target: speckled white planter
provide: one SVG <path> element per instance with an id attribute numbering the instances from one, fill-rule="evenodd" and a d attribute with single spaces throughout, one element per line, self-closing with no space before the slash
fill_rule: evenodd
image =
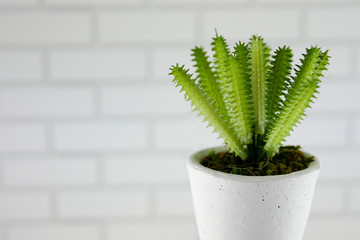
<path id="1" fill-rule="evenodd" d="M 301 240 L 309 214 L 314 190 L 320 167 L 317 158 L 307 169 L 289 174 L 274 176 L 243 176 L 224 173 L 207 168 L 199 164 L 200 160 L 208 154 L 211 149 L 206 149 L 192 155 L 188 163 L 188 168 L 196 218 L 200 240 Z M 215 147 L 215 152 L 224 151 L 225 147 Z"/>

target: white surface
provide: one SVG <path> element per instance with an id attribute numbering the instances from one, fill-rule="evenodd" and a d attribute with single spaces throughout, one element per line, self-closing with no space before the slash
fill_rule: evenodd
<path id="1" fill-rule="evenodd" d="M 196 240 L 196 231 L 195 226 L 193 222 L 187 223 L 173 223 L 169 222 L 163 223 L 151 222 L 153 223 L 137 223 L 133 224 L 129 223 L 123 224 L 111 224 L 108 229 L 109 237 L 110 240 L 114 240 L 125 239 L 130 235 L 132 240 L 155 239 L 161 239 L 182 240 L 189 239 Z"/>
<path id="2" fill-rule="evenodd" d="M 73 13 L 61 13 L 39 12 L 19 12 L 5 13 L 3 12 L 0 16 L 0 44 L 41 44 L 64 43 L 86 43 L 90 41 L 91 34 L 90 25 L 90 15 L 81 12 Z"/>
<path id="3" fill-rule="evenodd" d="M 0 220 L 45 220 L 49 218 L 51 213 L 51 209 L 50 198 L 48 194 L 40 193 L 0 193 Z"/>
<path id="4" fill-rule="evenodd" d="M 61 151 L 87 151 L 105 151 L 103 150 L 113 151 L 143 149 L 146 145 L 147 140 L 145 134 L 145 128 L 144 124 L 138 123 L 130 123 L 124 124 L 116 122 L 97 122 L 85 122 L 66 124 L 57 124 L 54 129 L 54 142 L 55 148 Z"/>
<path id="5" fill-rule="evenodd" d="M 51 79 L 59 81 L 72 81 L 76 80 L 83 81 L 100 81 L 122 79 L 122 78 L 131 79 L 142 79 L 145 75 L 145 55 L 143 51 L 136 49 L 125 49 L 121 50 L 114 48 L 115 49 L 97 50 L 64 50 L 54 51 L 50 53 L 49 60 Z"/>
<path id="6" fill-rule="evenodd" d="M 27 51 L 2 50 L 0 53 L 0 81 L 36 81 L 41 79 L 43 70 L 42 67 L 42 60 L 40 52 L 31 50 Z"/>
<path id="7" fill-rule="evenodd" d="M 9 237 L 14 240 L 47 240 L 51 239 L 58 240 L 64 240 L 62 239 L 71 240 L 85 239 L 90 240 L 98 240 L 100 236 L 100 228 L 94 225 L 83 224 L 75 226 L 70 226 L 63 224 L 48 224 L 41 226 L 23 226 L 13 227 L 9 229 Z"/>
<path id="8" fill-rule="evenodd" d="M 195 30 L 193 23 L 195 16 L 191 11 L 147 11 L 149 10 L 141 11 L 133 11 L 129 10 L 120 14 L 116 12 L 107 12 L 99 15 L 99 19 L 100 39 L 105 42 L 156 42 L 171 41 L 175 42 L 180 41 L 190 41 L 194 40 Z"/>
<path id="9" fill-rule="evenodd" d="M 0 124 L 0 151 L 4 153 L 9 152 L 15 153 L 28 152 L 43 152 L 46 148 L 46 131 L 44 126 L 40 124 L 22 124 L 10 123 L 8 124 Z"/>
<path id="10" fill-rule="evenodd" d="M 353 39 L 360 40 L 360 31 L 349 31 L 349 29 L 356 29 L 358 25 L 357 24 L 360 20 L 360 9 L 354 8 L 348 7 L 350 8 L 338 9 L 331 9 L 323 10 L 325 9 L 310 10 L 307 14 L 308 27 L 306 33 L 309 38 L 318 40 L 319 39 L 323 40 L 334 39 L 340 39 L 342 40 Z M 342 17 L 339 18 L 334 18 L 335 15 Z M 318 30 L 321 29 L 321 31 Z"/>
<path id="11" fill-rule="evenodd" d="M 293 143 L 304 144 L 304 150 L 315 154 L 323 164 L 307 231 L 303 240 L 326 239 L 358 240 L 360 233 L 359 214 L 360 160 L 360 103 L 360 46 L 358 22 L 360 7 L 359 1 L 349 0 L 152 0 L 0 0 L 0 99 L 0 113 L 6 111 L 6 115 L 0 115 L 0 196 L 11 196 L 1 208 L 6 214 L 1 215 L 0 240 L 42 239 L 51 240 L 61 237 L 62 232 L 68 239 L 93 240 L 84 230 L 88 229 L 96 240 L 113 240 L 118 239 L 147 240 L 196 240 L 194 217 L 190 214 L 189 187 L 184 160 L 194 151 L 223 143 L 191 112 L 190 108 L 181 95 L 171 96 L 177 89 L 170 92 L 172 76 L 168 76 L 170 65 L 178 62 L 191 68 L 190 50 L 197 44 L 211 50 L 209 42 L 214 35 L 214 28 L 231 40 L 229 46 L 238 40 L 247 41 L 253 33 L 261 34 L 273 49 L 284 43 L 294 48 L 296 57 L 300 57 L 306 47 L 317 44 L 330 49 L 331 65 L 320 90 L 319 98 L 301 126 L 294 131 Z M 137 204 L 128 204 L 127 215 L 88 217 L 75 211 L 77 206 L 87 202 L 86 197 L 97 195 L 101 190 L 109 193 L 91 206 L 102 212 L 115 195 L 122 193 L 127 195 L 130 189 L 142 192 L 140 207 L 147 204 L 149 211 L 139 217 Z M 85 193 L 78 198 L 70 198 L 66 210 L 60 207 L 59 196 L 68 193 Z M 137 195 L 130 195 L 129 201 L 138 202 Z M 166 99 L 166 105 L 158 105 L 160 99 Z M 63 216 L 73 213 L 76 219 Z M 116 208 L 116 202 L 109 206 Z"/>
<path id="12" fill-rule="evenodd" d="M 169 83 L 167 86 L 161 85 L 152 85 L 133 88 L 135 87 L 107 87 L 102 89 L 101 92 L 103 100 L 102 102 L 103 114 L 108 115 L 135 114 L 139 115 L 144 114 L 159 114 L 180 113 L 184 114 L 189 112 L 189 107 L 186 103 L 182 94 L 179 94 L 177 89 L 175 89 L 173 85 Z"/>
<path id="13" fill-rule="evenodd" d="M 4 172 L 3 177 L 5 185 L 12 186 L 67 186 L 81 185 L 85 186 L 94 184 L 97 180 L 97 165 L 94 159 L 65 158 L 59 159 L 12 159 L 4 161 L 3 166 Z"/>
<path id="14" fill-rule="evenodd" d="M 0 91 L 0 113 L 2 116 L 9 117 L 19 116 L 30 117 L 40 116 L 44 117 L 69 116 L 91 116 L 94 112 L 94 105 L 93 107 L 94 98 L 92 89 L 88 88 L 50 88 L 26 87 L 24 88 L 2 88 Z"/>
<path id="15" fill-rule="evenodd" d="M 212 149 L 206 149 L 192 155 L 187 164 L 188 168 L 197 224 L 200 240 L 287 240 L 291 239 L 296 240 L 301 240 L 309 214 L 314 190 L 320 167 L 319 162 L 316 160 L 306 169 L 289 174 L 274 176 L 243 176 L 225 173 L 206 168 L 199 163 Z M 219 147 L 213 149 L 217 152 L 223 151 L 227 148 Z"/>
<path id="16" fill-rule="evenodd" d="M 92 219 L 118 217 L 126 217 L 135 216 L 139 217 L 146 216 L 149 210 L 147 196 L 144 191 L 130 191 L 126 192 L 112 191 L 105 191 L 93 191 L 71 192 L 64 192 L 59 195 L 58 199 L 60 216 L 69 219 L 80 219 L 87 218 Z"/>
<path id="17" fill-rule="evenodd" d="M 290 41 L 299 37 L 299 12 L 294 10 L 258 9 L 252 10 L 213 10 L 205 13 L 203 18 L 204 30 L 203 39 L 208 40 L 215 36 L 215 28 L 227 37 L 226 38 L 235 41 L 239 41 L 240 39 L 247 40 L 253 34 L 259 34 L 267 40 L 285 40 Z M 233 24 L 238 22 L 239 23 L 247 23 L 240 26 L 243 26 L 235 30 Z M 258 19 L 255 21 L 250 21 L 250 19 Z"/>

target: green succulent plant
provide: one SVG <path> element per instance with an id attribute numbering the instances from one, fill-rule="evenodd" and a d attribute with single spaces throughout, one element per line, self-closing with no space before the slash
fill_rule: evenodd
<path id="1" fill-rule="evenodd" d="M 231 53 L 224 37 L 217 34 L 212 43 L 213 62 L 209 61 L 207 54 L 203 47 L 196 47 L 191 51 L 196 70 L 195 76 L 182 66 L 178 64 L 171 66 L 169 74 L 174 76 L 174 83 L 181 88 L 180 92 L 184 92 L 186 100 L 191 102 L 193 110 L 197 110 L 214 129 L 224 141 L 229 150 L 244 160 L 250 158 L 258 162 L 274 156 L 278 151 L 285 139 L 305 114 L 305 109 L 309 107 L 317 92 L 322 74 L 329 62 L 328 50 L 322 51 L 319 47 L 313 46 L 307 49 L 301 60 L 301 64 L 295 66 L 294 76 L 291 76 L 293 51 L 287 46 L 279 47 L 271 54 L 271 50 L 261 37 L 254 35 L 247 44 L 242 42 L 237 43 Z"/>

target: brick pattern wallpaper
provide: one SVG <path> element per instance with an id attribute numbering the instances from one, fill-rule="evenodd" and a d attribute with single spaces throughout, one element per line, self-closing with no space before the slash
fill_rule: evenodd
<path id="1" fill-rule="evenodd" d="M 179 62 L 191 67 L 189 51 L 195 44 L 211 49 L 209 44 L 215 28 L 228 39 L 231 45 L 239 39 L 247 41 L 254 32 L 262 35 L 273 48 L 285 43 L 292 47 L 296 58 L 300 57 L 307 45 L 316 44 L 330 49 L 331 65 L 320 90 L 321 94 L 305 120 L 287 140 L 289 144 L 301 144 L 305 150 L 314 154 L 321 160 L 322 168 L 309 221 L 304 240 L 324 239 L 329 240 L 357 240 L 360 235 L 360 60 L 360 1 L 355 0 L 98 0 L 0 0 L 0 240 L 116 240 L 120 239 L 143 240 L 197 240 L 196 230 L 185 164 L 188 155 L 197 149 L 222 144 L 196 115 L 174 87 L 168 74 L 169 65 Z"/>

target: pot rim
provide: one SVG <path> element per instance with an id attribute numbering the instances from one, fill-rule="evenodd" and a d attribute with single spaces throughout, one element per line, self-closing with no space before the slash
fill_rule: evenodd
<path id="1" fill-rule="evenodd" d="M 239 175 L 228 173 L 223 172 L 211 169 L 200 164 L 200 162 L 211 150 L 215 150 L 215 152 L 224 151 L 228 149 L 224 146 L 215 146 L 217 147 L 206 148 L 192 154 L 187 162 L 188 167 L 194 169 L 199 172 L 218 178 L 235 181 L 242 182 L 265 182 L 274 181 L 291 178 L 297 178 L 320 170 L 320 165 L 319 160 L 315 156 L 313 162 L 311 162 L 308 168 L 287 174 L 266 176 L 251 176 Z M 312 155 L 304 151 L 301 151 L 307 156 L 312 156 Z"/>

